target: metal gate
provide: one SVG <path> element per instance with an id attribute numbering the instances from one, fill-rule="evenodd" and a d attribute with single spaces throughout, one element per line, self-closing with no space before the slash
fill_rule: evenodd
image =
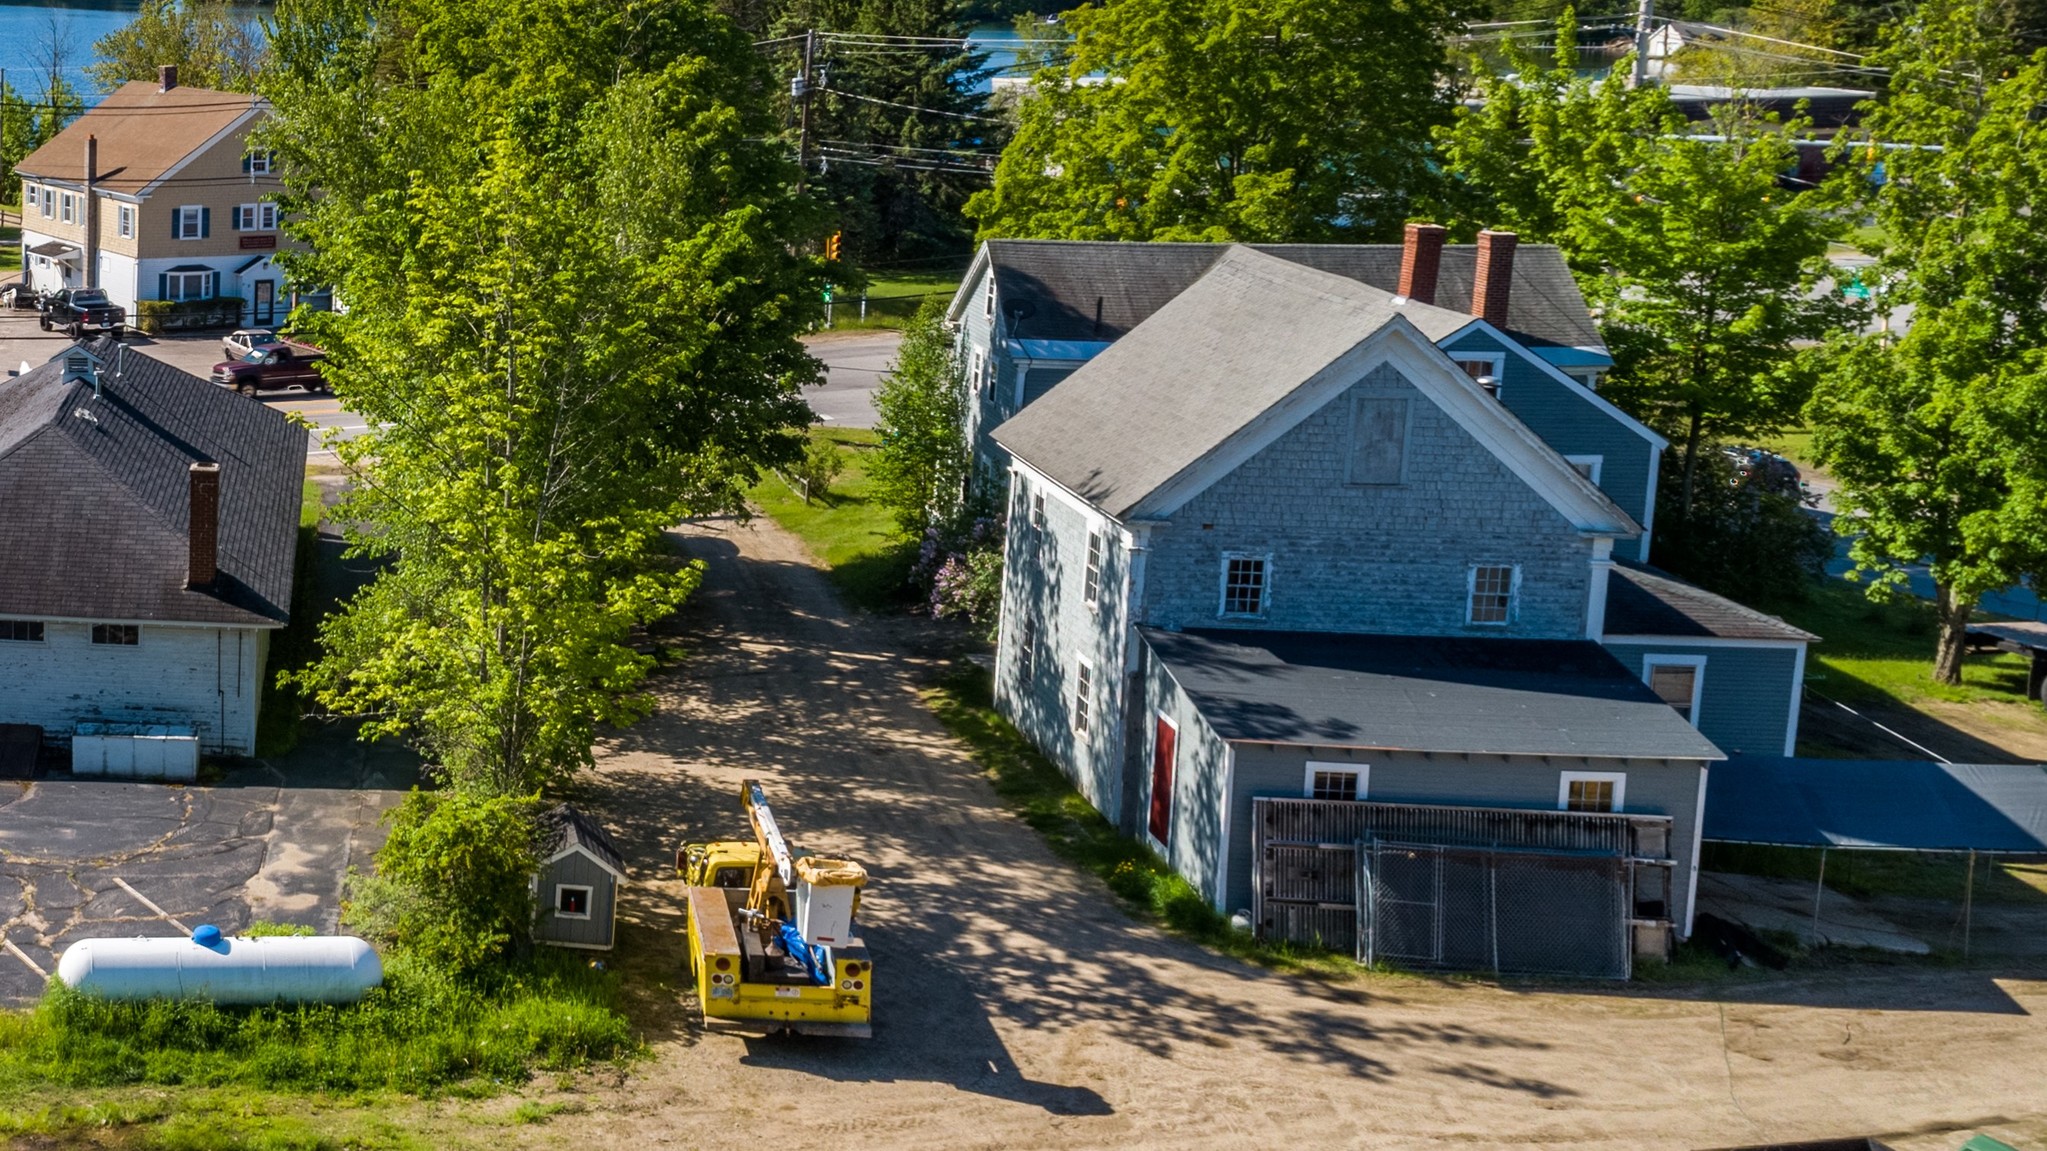
<path id="1" fill-rule="evenodd" d="M 1668 817 L 1270 798 L 1254 799 L 1253 917 L 1261 937 L 1350 952 L 1363 962 L 1389 961 L 1404 966 L 1618 978 L 1632 974 L 1633 869 L 1648 861 L 1668 869 Z"/>

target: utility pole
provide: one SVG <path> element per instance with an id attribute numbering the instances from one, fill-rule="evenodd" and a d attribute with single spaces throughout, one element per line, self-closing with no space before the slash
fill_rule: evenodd
<path id="1" fill-rule="evenodd" d="M 807 29 L 804 35 L 803 64 L 801 75 L 792 86 L 794 94 L 800 102 L 799 153 L 799 163 L 801 171 L 797 191 L 802 192 L 807 182 L 811 127 L 812 84 L 814 60 L 815 29 Z"/>
<path id="2" fill-rule="evenodd" d="M 1637 14 L 1634 48 L 1634 59 L 1630 83 L 1631 88 L 1641 88 L 1648 81 L 1648 63 L 1653 13 L 1653 0 L 1639 0 Z"/>

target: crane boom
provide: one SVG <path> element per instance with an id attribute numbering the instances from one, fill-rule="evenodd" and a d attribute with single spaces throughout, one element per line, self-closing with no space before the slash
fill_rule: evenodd
<path id="1" fill-rule="evenodd" d="M 759 782 L 749 780 L 744 784 L 743 797 L 745 806 L 759 845 L 765 857 L 771 860 L 777 876 L 786 888 L 794 886 L 795 878 L 793 860 Z"/>

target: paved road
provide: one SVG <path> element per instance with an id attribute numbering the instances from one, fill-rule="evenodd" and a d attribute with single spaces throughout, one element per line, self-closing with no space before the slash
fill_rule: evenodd
<path id="1" fill-rule="evenodd" d="M 607 741 L 580 794 L 614 829 L 632 868 L 621 910 L 620 966 L 653 1058 L 619 1084 L 577 1093 L 579 1134 L 607 1146 L 755 1146 L 766 1122 L 779 1148 L 1238 1147 L 1282 1141 L 1296 1146 L 1685 1148 L 1890 1132 L 1893 1147 L 1954 1147 L 1958 1127 L 2042 1123 L 2047 1087 L 2033 1069 L 2047 1052 L 2047 987 L 1989 970 L 1881 971 L 1712 986 L 1702 993 L 1389 977 L 1335 985 L 1272 974 L 1221 958 L 1128 920 L 1101 884 L 1052 858 L 1039 835 L 1012 816 L 919 700 L 928 624 L 848 613 L 796 541 L 764 519 L 747 527 L 707 522 L 677 534 L 708 571 L 682 622 L 690 659 L 656 683 L 657 713 Z M 876 963 L 877 1027 L 872 1041 L 763 1041 L 702 1034 L 688 1018 L 671 851 L 683 836 L 744 834 L 738 784 L 762 778 L 791 837 L 805 849 L 860 858 L 873 875 L 862 921 Z M 500 1138 L 549 1146 L 549 1132 L 508 1131 Z"/>
<path id="2" fill-rule="evenodd" d="M 827 425 L 872 429 L 876 420 L 871 398 L 885 373 L 891 368 L 901 336 L 895 331 L 823 332 L 803 340 L 810 351 L 827 365 L 827 380 L 824 386 L 808 393 L 812 408 Z"/>

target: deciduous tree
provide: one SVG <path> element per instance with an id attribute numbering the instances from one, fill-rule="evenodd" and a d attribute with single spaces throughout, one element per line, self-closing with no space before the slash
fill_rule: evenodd
<path id="1" fill-rule="evenodd" d="M 134 20 L 95 42 L 95 61 L 86 68 L 94 83 L 107 92 L 129 81 L 157 79 L 159 65 L 178 65 L 180 84 L 226 91 L 250 91 L 262 59 L 265 41 L 260 26 L 232 6 L 229 0 L 145 0 Z"/>
<path id="2" fill-rule="evenodd" d="M 893 367 L 874 396 L 881 442 L 868 472 L 876 499 L 890 509 L 904 534 L 921 536 L 934 521 L 948 516 L 961 500 L 970 460 L 965 425 L 966 405 L 964 374 L 944 325 L 944 303 L 928 300 L 904 333 Z"/>
<path id="3" fill-rule="evenodd" d="M 1107 0 L 1064 14 L 1074 38 L 1067 67 L 1042 70 L 1018 108 L 1016 134 L 997 167 L 994 185 L 967 202 L 981 235 L 1085 239 L 1296 241 L 1368 240 L 1396 236 L 1416 197 L 1433 182 L 1428 149 L 1431 131 L 1450 116 L 1445 44 L 1471 9 L 1461 0 L 1352 0 Z"/>
<path id="4" fill-rule="evenodd" d="M 291 230 L 312 248 L 286 257 L 298 282 L 333 285 L 347 312 L 296 317 L 329 350 L 328 381 L 373 430 L 338 449 L 358 481 L 342 509 L 354 553 L 387 560 L 378 577 L 323 627 L 324 655 L 304 678 L 329 707 L 370 717 L 364 732 L 411 737 L 458 786 L 484 794 L 522 795 L 589 762 L 596 726 L 642 715 L 648 659 L 624 645 L 629 628 L 668 613 L 695 584 L 695 570 L 666 561 L 662 529 L 685 516 L 736 508 L 761 466 L 797 459 L 811 415 L 798 390 L 818 369 L 794 338 L 812 318 L 822 281 L 817 263 L 794 253 L 823 223 L 815 206 L 793 193 L 796 171 L 772 138 L 771 78 L 743 32 L 689 0 L 593 6 L 571 0 L 286 0 L 263 88 L 278 108 L 259 141 L 279 158 Z"/>

